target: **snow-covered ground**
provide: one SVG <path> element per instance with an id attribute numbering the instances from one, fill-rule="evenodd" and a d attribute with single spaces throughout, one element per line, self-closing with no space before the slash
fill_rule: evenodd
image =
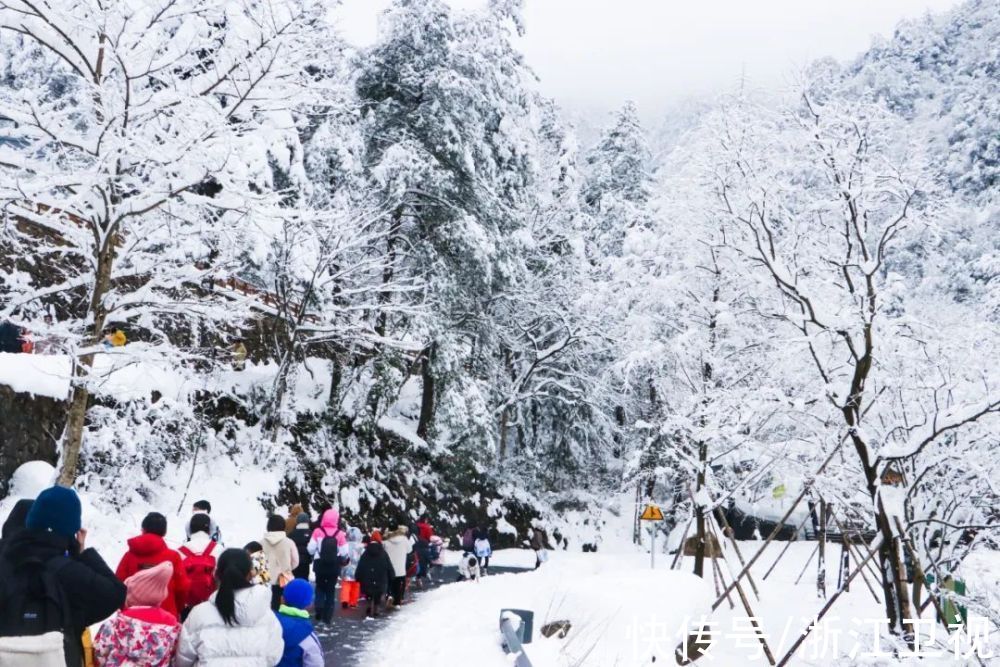
<path id="1" fill-rule="evenodd" d="M 534 667 L 588 667 L 653 665 L 675 664 L 674 651 L 686 631 L 707 619 L 712 628 L 713 643 L 699 663 L 726 667 L 768 665 L 737 592 L 713 613 L 709 608 L 717 596 L 711 561 L 706 561 L 707 577 L 703 580 L 693 576 L 693 558 L 681 557 L 676 570 L 669 569 L 674 556 L 658 553 L 653 571 L 648 550 L 631 544 L 629 501 L 621 498 L 617 522 L 606 526 L 600 553 L 555 552 L 539 570 L 520 574 L 491 575 L 478 582 L 466 582 L 428 592 L 413 606 L 402 609 L 366 649 L 363 665 L 393 667 L 403 654 L 411 664 L 457 665 L 472 662 L 481 667 L 511 665 L 502 650 L 499 622 L 501 609 L 516 608 L 534 611 L 534 641 L 526 648 Z M 935 624 L 932 610 L 925 612 L 918 627 L 923 637 L 922 656 L 894 657 L 874 650 L 875 630 L 884 631 L 884 610 L 859 576 L 787 664 L 802 667 L 918 664 L 930 667 L 964 665 L 1000 665 L 1000 637 L 992 636 L 979 651 L 982 663 L 973 656 L 955 658 L 956 645 L 965 655 L 972 651 L 968 634 L 945 636 L 943 627 Z M 762 579 L 787 543 L 777 541 L 768 546 L 751 570 L 760 595 L 744 580 L 743 590 L 775 658 L 779 661 L 827 601 L 817 595 L 816 542 L 793 542 L 767 580 Z M 1000 579 L 1000 555 L 984 553 L 971 557 L 962 570 L 972 588 L 995 587 Z M 506 550 L 496 553 L 490 564 L 533 568 L 533 551 Z M 837 590 L 837 564 L 842 548 L 832 543 L 827 549 L 827 592 L 831 597 Z M 540 626 L 555 620 L 569 620 L 573 627 L 564 639 L 540 637 Z M 727 583 L 740 568 L 739 557 L 727 542 L 724 559 L 716 560 Z M 748 541 L 738 543 L 744 559 L 749 559 L 764 542 Z M 458 554 L 448 554 L 449 561 L 457 562 Z M 869 571 L 872 588 L 878 586 Z"/>
<path id="2" fill-rule="evenodd" d="M 677 644 L 687 619 L 707 613 L 713 595 L 706 582 L 688 573 L 664 570 L 649 572 L 647 559 L 636 553 L 631 557 L 557 552 L 541 569 L 523 574 L 490 575 L 477 582 L 467 582 L 443 587 L 425 594 L 416 605 L 403 608 L 384 632 L 372 643 L 362 661 L 365 665 L 390 667 L 398 664 L 400 654 L 406 656 L 409 665 L 459 665 L 471 661 L 479 667 L 506 667 L 511 663 L 500 648 L 499 618 L 502 608 L 534 610 L 534 640 L 526 649 L 536 667 L 648 664 L 652 655 L 665 662 Z M 526 550 L 499 551 L 490 564 L 534 567 L 534 553 Z M 539 631 L 545 623 L 569 619 L 573 625 L 566 638 L 543 638 Z M 653 632 L 659 641 L 645 641 Z"/>
<path id="3" fill-rule="evenodd" d="M 633 551 L 613 554 L 556 553 L 537 572 L 491 575 L 480 581 L 447 586 L 425 594 L 419 602 L 400 611 L 368 647 L 361 663 L 375 667 L 393 667 L 402 654 L 413 664 L 459 665 L 472 660 L 480 667 L 509 666 L 511 661 L 502 651 L 498 625 L 501 610 L 509 607 L 534 611 L 534 640 L 526 649 L 534 667 L 588 667 L 652 665 L 675 664 L 673 654 L 684 630 L 708 617 L 713 629 L 713 643 L 699 664 L 763 666 L 768 664 L 735 591 L 732 595 L 734 609 L 725 603 L 709 616 L 709 607 L 716 596 L 712 580 L 693 577 L 691 558 L 684 558 L 678 570 L 669 570 L 670 558 L 659 558 L 656 571 L 651 570 L 648 555 Z M 981 664 L 972 657 L 954 658 L 956 641 L 966 654 L 970 649 L 967 636 L 946 638 L 942 626 L 934 627 L 932 611 L 923 614 L 924 657 L 897 658 L 874 651 L 875 630 L 884 628 L 883 612 L 862 580 L 857 578 L 788 664 L 804 667 L 917 664 L 932 666 Z M 785 544 L 771 544 L 753 570 L 761 594 L 758 600 L 748 583 L 743 588 L 774 656 L 779 661 L 826 601 L 816 595 L 816 561 L 811 562 L 799 585 L 794 583 L 817 543 L 793 543 L 766 582 L 761 578 Z M 533 553 L 525 550 L 500 551 L 490 563 L 533 567 Z M 568 619 L 573 625 L 565 639 L 541 637 L 539 630 L 543 624 Z M 827 591 L 831 596 L 836 590 L 836 560 L 840 546 L 831 546 L 828 567 Z M 999 665 L 1000 659 L 982 649 L 983 665 Z M 760 543 L 742 542 L 740 547 L 748 557 Z M 1000 572 L 999 558 L 987 572 Z"/>

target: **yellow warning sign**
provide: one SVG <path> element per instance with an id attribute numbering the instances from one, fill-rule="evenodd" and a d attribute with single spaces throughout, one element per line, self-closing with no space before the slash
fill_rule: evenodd
<path id="1" fill-rule="evenodd" d="M 641 520 L 648 521 L 661 521 L 665 519 L 660 508 L 654 504 L 648 504 L 644 509 L 640 518 Z"/>

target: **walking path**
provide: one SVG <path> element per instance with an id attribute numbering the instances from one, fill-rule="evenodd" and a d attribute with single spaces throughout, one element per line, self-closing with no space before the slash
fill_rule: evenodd
<path id="1" fill-rule="evenodd" d="M 363 604 L 354 609 L 343 609 L 338 605 L 332 626 L 318 625 L 316 630 L 324 649 L 324 656 L 328 664 L 332 664 L 341 667 L 361 667 L 360 659 L 365 646 L 385 625 L 395 612 L 391 610 L 372 620 L 365 620 Z M 425 591 L 455 582 L 457 578 L 457 566 L 444 566 L 434 572 L 432 581 L 422 589 L 410 586 L 406 605 L 415 604 Z M 488 569 L 491 574 L 524 572 L 524 568 L 492 566 Z"/>

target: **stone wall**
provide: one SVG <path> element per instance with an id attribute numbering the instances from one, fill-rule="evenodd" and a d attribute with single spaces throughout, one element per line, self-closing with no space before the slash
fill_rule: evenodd
<path id="1" fill-rule="evenodd" d="M 6 385 L 0 385 L 0 497 L 6 495 L 9 481 L 14 472 L 22 463 L 33 460 L 43 460 L 55 465 L 57 456 L 56 445 L 64 427 L 66 414 L 66 403 L 52 398 L 16 392 Z"/>

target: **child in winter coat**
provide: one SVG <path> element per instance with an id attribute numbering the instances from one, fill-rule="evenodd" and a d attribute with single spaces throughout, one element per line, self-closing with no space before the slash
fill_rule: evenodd
<path id="1" fill-rule="evenodd" d="M 476 534 L 476 538 L 474 544 L 475 555 L 479 560 L 480 568 L 482 574 L 486 574 L 488 569 L 489 559 L 492 554 L 492 550 L 487 531 L 483 528 L 479 528 Z"/>
<path id="2" fill-rule="evenodd" d="M 323 667 L 324 661 L 322 649 L 317 636 L 314 631 L 307 609 L 312 603 L 314 595 L 311 585 L 305 579 L 294 579 L 283 590 L 283 602 L 276 615 L 282 627 L 282 635 L 284 643 L 284 650 L 281 660 L 275 667 Z"/>
<path id="3" fill-rule="evenodd" d="M 294 579 L 293 571 L 299 564 L 298 550 L 294 542 L 288 538 L 285 529 L 285 518 L 278 515 L 271 515 L 267 523 L 267 530 L 261 542 L 263 551 L 267 560 L 267 566 L 272 578 L 272 610 L 277 611 L 280 607 L 282 588 L 290 581 Z"/>
<path id="4" fill-rule="evenodd" d="M 127 589 L 125 608 L 103 624 L 94 639 L 94 655 L 98 667 L 167 667 L 173 658 L 180 629 L 177 619 L 159 606 L 169 594 L 169 585 L 173 572 L 173 565 L 169 562 L 163 562 L 148 569 L 142 570 L 128 578 L 125 582 Z"/>
<path id="5" fill-rule="evenodd" d="M 457 581 L 478 580 L 480 576 L 480 571 L 479 560 L 475 555 L 469 554 L 464 554 L 459 562 L 458 571 L 458 577 Z"/>
<path id="6" fill-rule="evenodd" d="M 180 547 L 179 552 L 183 558 L 182 565 L 189 582 L 186 604 L 181 616 L 183 621 L 194 606 L 208 600 L 211 594 L 216 590 L 215 573 L 217 555 L 222 552 L 217 543 L 210 538 L 211 524 L 208 514 L 197 514 L 191 517 L 190 526 L 192 533 L 190 538 Z"/>
<path id="7" fill-rule="evenodd" d="M 249 554 L 242 549 L 228 549 L 219 556 L 217 570 L 218 590 L 208 601 L 195 607 L 183 625 L 173 667 L 262 667 L 276 665 L 281 658 L 284 648 L 281 625 L 270 608 L 270 591 L 264 587 L 251 584 L 252 564 Z"/>
<path id="8" fill-rule="evenodd" d="M 270 586 L 271 582 L 271 576 L 268 567 L 267 558 L 262 546 L 259 542 L 253 541 L 244 546 L 244 551 L 250 556 L 252 566 L 250 583 L 254 585 L 263 585 Z"/>
<path id="9" fill-rule="evenodd" d="M 362 542 L 363 535 L 360 529 L 356 527 L 350 527 L 347 531 L 347 552 L 349 560 L 348 564 L 343 567 L 342 572 L 342 577 L 351 580 L 355 579 L 355 573 L 357 565 L 365 546 Z"/>
<path id="10" fill-rule="evenodd" d="M 366 618 L 377 618 L 379 605 L 395 578 L 395 573 L 389 557 L 383 547 L 381 541 L 373 538 L 366 545 L 364 551 L 359 559 L 355 573 L 356 578 L 360 585 L 361 593 L 365 596 L 367 601 Z"/>
<path id="11" fill-rule="evenodd" d="M 185 570 L 181 565 L 182 558 L 180 554 L 167 546 L 164 537 L 167 532 L 167 519 L 161 514 L 152 511 L 144 518 L 141 526 L 142 534 L 128 540 L 128 551 L 121 560 L 116 571 L 116 576 L 123 582 L 139 571 L 164 562 L 169 562 L 172 566 L 172 576 L 170 580 L 168 594 L 162 602 L 162 608 L 178 618 L 187 601 L 188 581 Z"/>

